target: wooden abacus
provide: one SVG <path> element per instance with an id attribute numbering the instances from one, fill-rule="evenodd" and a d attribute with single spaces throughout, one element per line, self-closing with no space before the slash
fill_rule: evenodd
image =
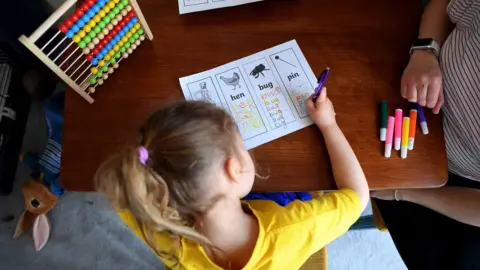
<path id="1" fill-rule="evenodd" d="M 87 0 L 67 19 L 58 27 L 58 31 L 40 48 L 35 44 L 78 0 L 67 0 L 28 37 L 22 35 L 19 39 L 26 47 L 65 82 L 69 86 L 90 103 L 94 102 L 92 95 L 97 87 L 103 84 L 119 65 L 120 61 L 126 58 L 145 40 L 145 36 L 152 41 L 153 36 L 136 0 Z M 67 39 L 71 42 L 66 43 Z"/>

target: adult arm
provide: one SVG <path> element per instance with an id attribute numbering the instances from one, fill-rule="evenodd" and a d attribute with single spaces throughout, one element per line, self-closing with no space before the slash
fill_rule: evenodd
<path id="1" fill-rule="evenodd" d="M 418 189 L 398 190 L 398 196 L 400 200 L 407 201 L 424 206 L 451 218 L 466 224 L 478 227 L 480 227 L 480 190 L 464 187 L 446 186 L 441 188 L 431 189 Z"/>
<path id="2" fill-rule="evenodd" d="M 444 99 L 442 84 L 442 76 L 438 59 L 431 52 L 423 50 L 417 50 L 412 53 L 408 64 L 404 71 L 401 81 L 401 96 L 412 102 L 417 102 L 421 105 L 432 109 L 433 113 L 438 113 L 443 105 Z M 449 32 L 450 22 L 446 11 L 449 0 L 430 0 L 424 11 L 421 22 L 419 32 L 419 38 L 433 38 L 441 47 L 447 37 Z"/>
<path id="3" fill-rule="evenodd" d="M 430 0 L 428 5 L 426 7 L 422 16 L 418 38 L 432 38 L 441 46 L 447 37 L 449 31 L 450 21 L 446 11 L 449 0 Z"/>
<path id="4" fill-rule="evenodd" d="M 413 189 L 397 190 L 397 199 L 401 201 L 406 201 L 421 205 L 463 223 L 475 226 L 480 227 L 480 190 L 465 187 L 445 186 L 444 187 L 432 189 Z M 395 190 L 379 190 L 377 191 L 372 191 L 371 196 L 378 199 L 385 200 L 395 200 Z"/>

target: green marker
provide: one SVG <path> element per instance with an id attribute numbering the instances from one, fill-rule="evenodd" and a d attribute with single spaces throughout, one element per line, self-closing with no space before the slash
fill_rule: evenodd
<path id="1" fill-rule="evenodd" d="M 386 139 L 387 128 L 388 110 L 388 104 L 386 100 L 382 100 L 380 104 L 380 141 L 385 141 Z"/>

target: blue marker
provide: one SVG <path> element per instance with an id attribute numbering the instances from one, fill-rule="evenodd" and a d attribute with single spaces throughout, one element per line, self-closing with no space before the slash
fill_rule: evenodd
<path id="1" fill-rule="evenodd" d="M 416 103 L 416 108 L 418 113 L 418 117 L 421 129 L 423 134 L 425 135 L 429 133 L 429 132 L 426 120 L 424 113 L 423 108 L 420 104 Z"/>

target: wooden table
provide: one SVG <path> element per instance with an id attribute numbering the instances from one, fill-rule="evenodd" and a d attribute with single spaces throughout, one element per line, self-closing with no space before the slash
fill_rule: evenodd
<path id="1" fill-rule="evenodd" d="M 99 164 L 122 145 L 136 143 L 138 129 L 145 119 L 161 105 L 172 100 L 184 99 L 177 78 L 212 68 L 296 38 L 314 72 L 320 72 L 327 63 L 332 71 L 327 84 L 337 115 L 337 120 L 358 157 L 372 189 L 411 187 L 436 187 L 444 184 L 447 177 L 447 167 L 441 117 L 426 113 L 431 134 L 424 136 L 417 132 L 415 148 L 404 161 L 395 152 L 390 160 L 383 157 L 383 145 L 378 138 L 378 102 L 382 99 L 389 99 L 391 115 L 396 105 L 407 109 L 407 105 L 399 96 L 400 76 L 408 60 L 408 49 L 416 34 L 422 11 L 421 0 L 394 1 L 370 0 L 366 1 L 268 0 L 264 2 L 179 16 L 176 1 L 158 0 L 138 0 L 155 37 L 152 43 L 146 42 L 130 57 L 122 62 L 121 66 L 95 94 L 96 103 L 89 105 L 73 91 L 68 91 L 66 98 L 64 137 L 64 150 L 62 158 L 62 183 L 67 190 L 84 191 L 93 190 L 92 177 Z M 252 152 L 263 174 L 271 175 L 268 180 L 257 180 L 254 190 L 271 191 L 290 191 L 331 189 L 335 187 L 327 154 L 321 134 L 316 127 L 312 126 L 256 148 Z"/>

